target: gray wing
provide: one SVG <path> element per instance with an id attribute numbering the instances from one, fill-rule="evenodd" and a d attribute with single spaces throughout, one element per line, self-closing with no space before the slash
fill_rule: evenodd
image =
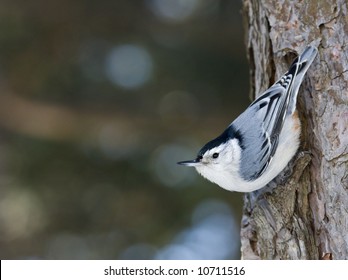
<path id="1" fill-rule="evenodd" d="M 280 133 L 287 115 L 292 114 L 295 110 L 298 91 L 306 72 L 316 56 L 318 51 L 314 46 L 307 46 L 301 55 L 295 59 L 287 72 L 271 87 L 252 103 L 247 110 L 238 117 L 231 125 L 232 131 L 236 131 L 236 136 L 243 150 L 241 161 L 241 176 L 246 180 L 254 180 L 261 176 L 271 162 L 277 148 Z"/>
<path id="2" fill-rule="evenodd" d="M 241 175 L 246 180 L 254 180 L 261 176 L 267 168 L 273 157 L 278 145 L 279 135 L 283 126 L 290 100 L 291 95 L 291 91 L 294 74 L 289 71 L 283 77 L 252 103 L 246 111 L 232 124 L 234 130 L 238 130 L 239 140 L 241 146 L 243 150 L 243 155 L 241 159 Z"/>

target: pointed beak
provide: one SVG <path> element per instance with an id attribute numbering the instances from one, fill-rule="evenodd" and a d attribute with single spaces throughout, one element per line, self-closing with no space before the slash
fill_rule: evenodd
<path id="1" fill-rule="evenodd" d="M 197 159 L 185 161 L 177 162 L 177 164 L 191 167 L 194 167 L 200 164 L 200 160 L 198 157 Z"/>

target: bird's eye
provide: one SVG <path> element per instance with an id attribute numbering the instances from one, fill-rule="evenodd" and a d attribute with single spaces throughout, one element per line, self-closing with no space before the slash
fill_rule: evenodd
<path id="1" fill-rule="evenodd" d="M 215 159 L 218 158 L 219 154 L 220 153 L 215 153 L 211 156 Z"/>

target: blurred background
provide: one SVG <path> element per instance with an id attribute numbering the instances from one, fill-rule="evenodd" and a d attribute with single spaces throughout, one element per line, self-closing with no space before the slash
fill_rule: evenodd
<path id="1" fill-rule="evenodd" d="M 241 1 L 225 0 L 148 0 L 144 1 L 114 0 L 53 0 L 49 1 L 1 0 L 0 5 L 0 259 L 235 259 L 240 257 L 239 231 L 242 207 L 242 195 L 228 192 L 205 180 L 192 169 L 176 165 L 176 161 L 192 159 L 204 144 L 222 132 L 226 127 L 249 104 L 248 67 L 245 51 L 241 12 Z"/>

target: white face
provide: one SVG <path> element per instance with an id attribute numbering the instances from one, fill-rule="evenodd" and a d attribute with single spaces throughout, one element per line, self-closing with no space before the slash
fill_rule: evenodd
<path id="1" fill-rule="evenodd" d="M 237 139 L 231 139 L 226 142 L 205 151 L 204 154 L 198 156 L 195 160 L 180 162 L 178 163 L 187 166 L 195 167 L 198 173 L 200 173 L 202 176 L 224 188 L 229 190 L 233 190 L 232 185 L 240 179 L 239 170 L 241 151 Z"/>
<path id="2" fill-rule="evenodd" d="M 195 165 L 197 171 L 206 177 L 205 174 L 210 173 L 209 170 L 217 172 L 230 171 L 234 169 L 239 165 L 240 151 L 237 139 L 231 139 L 225 143 L 206 151 L 200 160 L 200 162 Z"/>

